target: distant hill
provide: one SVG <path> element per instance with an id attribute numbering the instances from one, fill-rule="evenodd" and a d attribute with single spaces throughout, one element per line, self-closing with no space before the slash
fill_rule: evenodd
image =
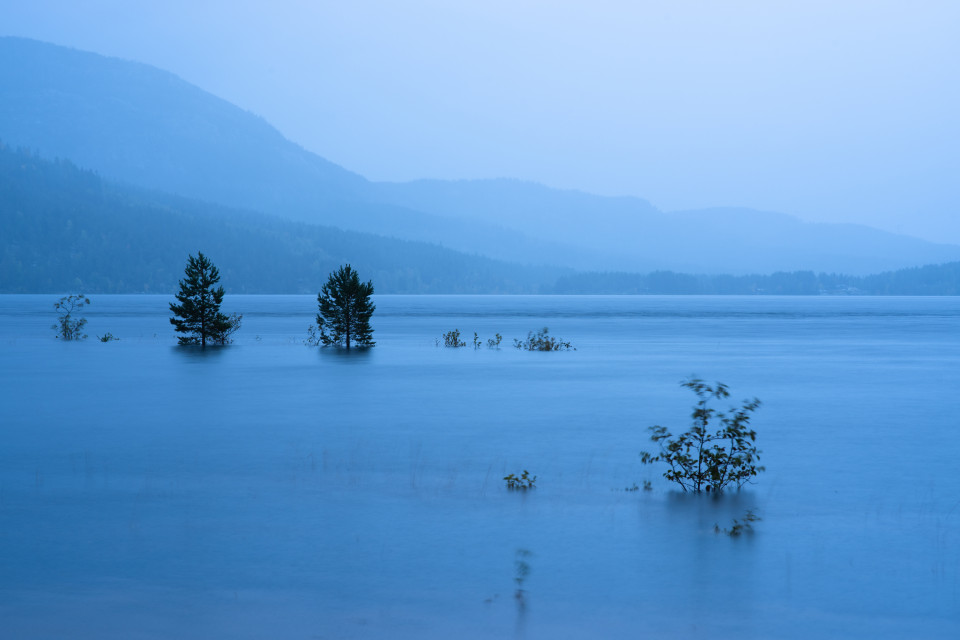
<path id="1" fill-rule="evenodd" d="M 426 244 L 302 223 L 129 186 L 113 184 L 67 161 L 46 161 L 24 150 L 15 151 L 0 144 L 0 293 L 174 293 L 187 256 L 202 250 L 217 261 L 225 288 L 232 293 L 315 293 L 335 267 L 349 262 L 374 282 L 378 293 L 482 293 L 788 295 L 960 295 L 960 262 L 906 269 L 869 276 L 854 276 L 803 271 L 765 275 L 694 275 L 662 271 L 649 273 L 585 272 L 514 265 Z"/>
<path id="2" fill-rule="evenodd" d="M 302 148 L 284 137 L 261 118 L 213 96 L 171 74 L 152 67 L 20 38 L 0 38 L 0 141 L 39 150 L 44 157 L 66 158 L 111 180 L 224 205 L 342 229 L 433 243 L 470 253 L 523 264 L 554 265 L 599 271 L 675 271 L 742 274 L 802 270 L 864 274 L 925 264 L 960 260 L 960 247 L 932 243 L 854 225 L 809 224 L 789 216 L 741 209 L 716 209 L 666 214 L 639 198 L 608 198 L 512 180 L 460 181 L 420 181 L 403 184 L 373 183 Z"/>
<path id="3" fill-rule="evenodd" d="M 815 273 L 811 271 L 777 272 L 772 274 L 726 275 L 687 274 L 665 271 L 644 274 L 617 272 L 584 272 L 562 276 L 548 292 L 556 294 L 657 295 L 872 295 L 895 296 L 960 296 L 960 261 L 942 264 L 909 268 L 864 276 L 832 273 Z"/>
<path id="4" fill-rule="evenodd" d="M 815 269 L 862 274 L 928 263 L 960 260 L 960 246 L 936 244 L 859 225 L 806 223 L 790 215 L 738 208 L 722 208 L 665 213 L 640 198 L 596 196 L 575 191 L 562 191 L 527 182 L 509 180 L 441 181 L 424 180 L 407 183 L 375 183 L 374 190 L 380 200 L 439 215 L 444 214 L 474 221 L 484 219 L 556 245 L 578 247 L 580 253 L 568 263 L 578 268 L 595 269 L 600 262 L 606 270 L 644 271 L 668 268 L 675 271 L 745 274 L 763 272 Z"/>
<path id="5" fill-rule="evenodd" d="M 343 263 L 352 263 L 365 279 L 373 279 L 377 293 L 537 293 L 553 283 L 562 270 L 516 266 L 431 245 L 291 221 L 128 186 L 115 185 L 66 161 L 52 162 L 0 145 L 0 293 L 86 292 L 91 293 L 174 292 L 188 255 L 202 251 L 213 259 L 221 270 L 223 287 L 234 293 L 317 293 L 331 271 Z"/>

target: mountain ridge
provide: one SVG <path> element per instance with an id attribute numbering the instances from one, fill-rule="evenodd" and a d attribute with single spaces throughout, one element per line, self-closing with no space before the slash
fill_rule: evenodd
<path id="1" fill-rule="evenodd" d="M 187 256 L 202 251 L 214 260 L 223 274 L 225 288 L 232 293 L 315 293 L 335 268 L 349 262 L 367 279 L 373 279 L 379 293 L 535 293 L 565 270 L 524 267 L 460 253 L 442 247 L 282 219 L 257 212 L 240 210 L 138 187 L 112 183 L 68 161 L 47 161 L 25 150 L 15 150 L 0 146 L 0 293 L 34 293 L 80 291 L 92 293 L 174 292 Z"/>
<path id="2" fill-rule="evenodd" d="M 0 38 L 0 138 L 15 146 L 39 148 L 44 155 L 67 158 L 112 180 L 236 208 L 250 209 L 291 219 L 409 240 L 428 242 L 509 262 L 594 270 L 648 271 L 662 269 L 711 273 L 741 273 L 804 269 L 865 274 L 878 271 L 960 259 L 960 246 L 940 245 L 864 227 L 807 223 L 783 214 L 769 215 L 750 210 L 725 208 L 666 214 L 641 198 L 600 196 L 507 179 L 487 181 L 418 181 L 407 183 L 375 183 L 295 144 L 258 116 L 208 93 L 170 73 L 147 65 L 19 38 Z"/>
<path id="3" fill-rule="evenodd" d="M 0 145 L 0 293 L 173 293 L 186 256 L 200 250 L 214 258 L 223 273 L 225 288 L 232 293 L 313 293 L 329 272 L 347 261 L 375 282 L 378 293 L 712 294 L 767 295 L 955 295 L 960 294 L 960 262 L 925 266 L 861 277 L 805 271 L 742 276 L 690 274 L 661 271 L 646 273 L 587 272 L 521 266 L 463 254 L 437 246 L 292 221 L 108 181 L 65 160 L 47 161 L 26 150 L 15 151 Z"/>

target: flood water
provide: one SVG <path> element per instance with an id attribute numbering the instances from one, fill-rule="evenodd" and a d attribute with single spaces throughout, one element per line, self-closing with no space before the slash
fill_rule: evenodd
<path id="1" fill-rule="evenodd" d="M 348 354 L 303 346 L 317 303 L 311 296 L 228 296 L 223 310 L 245 315 L 234 346 L 202 350 L 177 347 L 164 296 L 94 296 L 86 309 L 88 341 L 67 344 L 53 338 L 55 296 L 0 296 L 0 637 L 93 639 L 240 638 L 958 638 L 960 630 L 960 298 L 378 296 L 373 350 Z M 651 424 L 685 429 L 695 396 L 678 385 L 691 374 L 730 385 L 734 400 L 761 398 L 754 422 L 766 470 L 752 486 L 719 499 L 679 494 L 654 467 L 639 464 Z M 578 350 L 535 354 L 514 349 L 511 341 L 544 326 Z M 435 342 L 455 327 L 467 341 L 503 334 L 501 349 L 444 348 Z M 752 532 L 735 538 L 718 532 L 751 509 L 761 517 Z M 525 470 L 538 477 L 535 490 L 507 492 L 502 477 Z M 107 331 L 121 340 L 98 342 Z"/>

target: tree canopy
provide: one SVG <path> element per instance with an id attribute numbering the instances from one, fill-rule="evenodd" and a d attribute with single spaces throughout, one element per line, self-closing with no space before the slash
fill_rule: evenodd
<path id="1" fill-rule="evenodd" d="M 322 344 L 344 346 L 348 349 L 353 345 L 360 347 L 371 347 L 376 344 L 372 339 L 373 330 L 370 325 L 370 319 L 375 309 L 375 304 L 369 299 L 374 290 L 372 280 L 362 284 L 357 273 L 348 263 L 331 274 L 318 295 L 319 312 L 316 319 L 320 332 L 319 340 Z"/>
<path id="2" fill-rule="evenodd" d="M 179 281 L 180 290 L 175 296 L 180 304 L 170 303 L 170 310 L 175 316 L 169 319 L 178 333 L 185 334 L 177 337 L 180 345 L 199 344 L 204 348 L 208 342 L 215 344 L 227 344 L 230 340 L 230 335 L 239 329 L 241 316 L 235 314 L 229 317 L 219 311 L 224 295 L 223 287 L 214 287 L 220 280 L 219 269 L 202 253 L 198 253 L 197 257 L 189 256 L 185 272 L 185 278 Z"/>

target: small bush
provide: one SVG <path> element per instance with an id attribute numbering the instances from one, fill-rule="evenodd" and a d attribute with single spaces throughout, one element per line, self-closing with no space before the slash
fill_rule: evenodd
<path id="1" fill-rule="evenodd" d="M 318 328 L 316 324 L 312 324 L 308 326 L 307 338 L 303 340 L 304 345 L 313 347 L 321 345 L 321 339 L 319 333 Z"/>
<path id="2" fill-rule="evenodd" d="M 546 327 L 536 332 L 529 332 L 526 340 L 522 341 L 515 339 L 514 346 L 519 349 L 530 351 L 557 351 L 576 350 L 571 343 L 555 337 L 548 335 L 549 329 Z"/>
<path id="3" fill-rule="evenodd" d="M 514 474 L 510 474 L 504 478 L 508 490 L 519 490 L 524 491 L 535 488 L 536 476 L 530 476 L 528 471 L 525 469 L 519 477 Z"/>
<path id="4" fill-rule="evenodd" d="M 56 338 L 68 341 L 86 339 L 88 336 L 82 332 L 87 322 L 86 318 L 75 318 L 73 314 L 81 310 L 85 305 L 90 304 L 90 300 L 82 294 L 73 294 L 62 298 L 53 305 L 59 316 L 56 323 L 50 327 L 56 331 Z"/>
<path id="5" fill-rule="evenodd" d="M 104 343 L 112 341 L 118 341 L 119 339 L 109 332 L 107 332 L 102 336 L 98 336 L 99 341 Z"/>
<path id="6" fill-rule="evenodd" d="M 652 491 L 652 483 L 648 480 L 644 480 L 642 487 L 643 491 Z M 638 491 L 642 488 L 635 483 L 633 485 L 624 489 L 624 491 L 629 492 L 634 492 Z"/>
<path id="7" fill-rule="evenodd" d="M 641 451 L 642 464 L 664 462 L 670 467 L 663 475 L 667 479 L 680 485 L 684 491 L 706 491 L 719 492 L 731 484 L 739 488 L 765 469 L 757 464 L 760 452 L 755 445 L 756 432 L 749 428 L 751 415 L 761 404 L 757 398 L 744 402 L 740 408 L 731 407 L 728 413 L 720 412 L 709 406 L 712 399 L 724 399 L 730 396 L 727 386 L 721 383 L 711 386 L 694 377 L 680 384 L 695 393 L 699 399 L 692 412 L 693 426 L 686 432 L 675 436 L 662 426 L 650 426 L 651 440 L 659 444 L 660 453 L 656 455 Z M 711 431 L 711 423 L 715 420 L 719 426 Z"/>
<path id="8" fill-rule="evenodd" d="M 457 348 L 466 346 L 466 343 L 460 339 L 460 332 L 458 329 L 454 329 L 443 334 L 443 343 L 444 347 L 450 347 Z"/>
<path id="9" fill-rule="evenodd" d="M 491 349 L 499 349 L 500 344 L 502 340 L 502 335 L 496 332 L 495 337 L 487 340 L 487 347 Z"/>

